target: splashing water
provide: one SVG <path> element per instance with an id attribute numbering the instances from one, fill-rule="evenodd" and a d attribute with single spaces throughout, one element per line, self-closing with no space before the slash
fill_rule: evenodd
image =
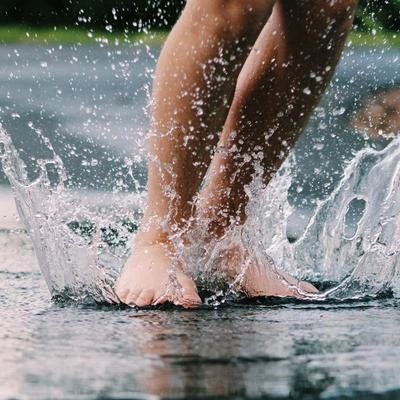
<path id="1" fill-rule="evenodd" d="M 114 198 L 114 215 L 109 213 L 107 207 L 94 208 L 84 203 L 82 194 L 77 198 L 72 191 L 68 191 L 64 186 L 67 177 L 61 160 L 54 151 L 49 141 L 42 137 L 43 143 L 54 156 L 50 159 L 37 161 L 39 168 L 39 174 L 34 180 L 29 180 L 25 165 L 12 143 L 10 138 L 0 126 L 1 159 L 4 171 L 12 186 L 18 211 L 32 241 L 39 263 L 40 268 L 53 297 L 85 303 L 96 302 L 114 303 L 119 301 L 112 290 L 117 271 L 123 262 L 127 250 L 126 243 L 135 226 L 134 222 L 138 217 L 136 212 L 142 200 L 137 196 L 126 198 Z"/>
<path id="2" fill-rule="evenodd" d="M 314 300 L 336 299 L 341 300 L 380 296 L 389 292 L 400 296 L 400 281 L 398 272 L 400 191 L 400 138 L 396 138 L 383 150 L 365 149 L 359 152 L 347 167 L 340 183 L 330 196 L 318 204 L 302 234 L 294 241 L 288 239 L 288 224 L 294 210 L 287 200 L 291 181 L 291 171 L 295 165 L 294 158 L 288 160 L 266 189 L 260 190 L 261 185 L 258 181 L 247 189 L 251 200 L 248 209 L 248 218 L 243 228 L 233 231 L 217 244 L 210 254 L 193 245 L 185 255 L 192 263 L 203 267 L 192 272 L 204 286 L 216 288 L 213 268 L 220 252 L 232 245 L 245 242 L 273 269 L 275 265 L 298 278 L 318 283 L 329 282 L 330 286 L 323 294 L 312 296 Z M 129 252 L 130 240 L 144 203 L 143 196 L 133 194 L 125 197 L 124 201 L 114 198 L 112 208 L 92 207 L 84 204 L 81 194 L 77 195 L 63 187 L 67 178 L 61 160 L 53 150 L 49 141 L 42 137 L 44 144 L 51 151 L 52 159 L 37 161 L 41 173 L 34 179 L 29 181 L 25 166 L 4 130 L 0 128 L 1 157 L 3 168 L 13 188 L 18 210 L 32 240 L 40 266 L 52 296 L 82 302 L 119 302 L 113 290 L 115 279 Z"/>
<path id="3" fill-rule="evenodd" d="M 396 138 L 383 150 L 368 148 L 360 151 L 346 168 L 342 179 L 333 193 L 316 207 L 304 231 L 293 244 L 287 239 L 287 222 L 293 211 L 287 200 L 291 167 L 289 161 L 259 198 L 255 197 L 249 213 L 250 217 L 246 224 L 246 228 L 253 237 L 253 245 L 257 245 L 274 258 L 275 262 L 289 273 L 299 278 L 316 282 L 326 281 L 337 284 L 323 294 L 322 298 L 333 299 L 357 299 L 365 297 L 374 297 L 390 292 L 397 296 L 399 293 L 398 270 L 400 243 L 399 220 L 400 204 L 400 138 Z M 260 213 L 268 217 L 259 220 Z"/>

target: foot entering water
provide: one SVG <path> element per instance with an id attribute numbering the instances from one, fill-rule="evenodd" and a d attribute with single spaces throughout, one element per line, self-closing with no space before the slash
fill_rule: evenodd
<path id="1" fill-rule="evenodd" d="M 137 242 L 133 254 L 126 264 L 116 285 L 116 293 L 123 304 L 140 307 L 163 304 L 169 302 L 187 308 L 193 308 L 198 306 L 202 303 L 194 281 L 183 271 L 182 266 L 177 263 L 173 247 L 170 243 L 155 243 Z M 218 269 L 229 280 L 232 290 L 243 293 L 249 298 L 273 296 L 278 297 L 293 297 L 303 299 L 309 294 L 314 294 L 319 292 L 312 284 L 298 280 L 266 263 L 262 263 L 261 259 L 255 256 L 248 250 L 240 246 L 234 246 L 220 253 Z"/>
<path id="2" fill-rule="evenodd" d="M 122 303 L 132 306 L 145 307 L 143 306 L 157 305 L 169 302 L 188 308 L 192 308 L 201 304 L 201 300 L 198 294 L 194 281 L 187 275 L 183 271 L 181 267 L 174 258 L 173 246 L 168 243 L 142 243 L 137 241 L 133 254 L 128 261 L 124 268 L 116 284 L 116 293 Z"/>
<path id="3" fill-rule="evenodd" d="M 281 271 L 275 269 L 275 267 L 264 263 L 249 251 L 239 246 L 236 246 L 224 251 L 221 257 L 221 269 L 226 271 L 231 281 L 232 291 L 244 293 L 248 298 L 257 297 L 265 297 L 267 296 L 305 298 L 311 294 L 315 294 L 319 292 L 312 284 L 297 279 Z"/>

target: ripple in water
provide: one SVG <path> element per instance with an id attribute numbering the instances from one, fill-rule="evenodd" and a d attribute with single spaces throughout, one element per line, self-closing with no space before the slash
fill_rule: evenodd
<path id="1" fill-rule="evenodd" d="M 247 189 L 251 200 L 248 209 L 248 218 L 243 228 L 233 231 L 218 243 L 213 252 L 207 254 L 197 245 L 192 246 L 182 254 L 191 265 L 202 265 L 201 269 L 191 268 L 197 280 L 206 286 L 215 278 L 210 275 L 219 252 L 234 242 L 239 244 L 244 241 L 270 266 L 275 265 L 298 278 L 314 282 L 325 288 L 324 292 L 311 298 L 315 301 L 360 299 L 391 294 L 400 298 L 400 277 L 398 272 L 400 231 L 400 195 L 400 138 L 396 138 L 383 150 L 368 148 L 359 152 L 347 167 L 341 181 L 332 194 L 315 208 L 304 231 L 295 241 L 288 239 L 287 228 L 294 209 L 288 203 L 288 193 L 291 183 L 291 171 L 295 163 L 290 158 L 266 189 L 258 181 Z M 4 170 L 12 186 L 19 214 L 32 240 L 41 270 L 53 297 L 86 303 L 91 302 L 119 303 L 112 286 L 129 253 L 131 240 L 139 220 L 145 199 L 140 194 L 122 195 L 110 195 L 107 207 L 96 201 L 96 206 L 84 200 L 85 195 L 65 188 L 66 174 L 61 160 L 53 150 L 48 140 L 42 137 L 43 143 L 52 153 L 51 159 L 37 161 L 40 173 L 35 179 L 29 179 L 24 165 L 6 132 L 0 128 L 1 158 Z"/>

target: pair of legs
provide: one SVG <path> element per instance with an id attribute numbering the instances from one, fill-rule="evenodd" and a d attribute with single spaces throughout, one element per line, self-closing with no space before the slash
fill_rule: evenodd
<path id="1" fill-rule="evenodd" d="M 351 27 L 356 0 L 188 0 L 181 17 L 170 34 L 161 53 L 154 80 L 151 129 L 149 141 L 149 173 L 147 206 L 140 231 L 137 236 L 134 250 L 117 283 L 116 291 L 121 301 L 130 305 L 144 306 L 168 301 L 188 307 L 198 304 L 200 300 L 194 283 L 180 263 L 172 237 L 191 230 L 200 221 L 207 221 L 209 241 L 223 237 L 231 226 L 243 224 L 246 218 L 245 211 L 248 200 L 245 187 L 252 181 L 255 171 L 260 169 L 266 185 L 283 161 L 302 130 L 330 80 L 343 48 L 347 34 Z M 294 284 L 293 278 L 285 276 L 283 281 L 254 260 L 242 276 L 239 289 L 249 296 L 270 295 L 295 295 L 293 289 L 284 284 L 284 280 Z M 231 264 L 231 270 L 240 272 L 239 257 L 234 250 L 226 253 L 226 264 Z M 304 290 L 316 291 L 310 284 L 299 283 Z"/>

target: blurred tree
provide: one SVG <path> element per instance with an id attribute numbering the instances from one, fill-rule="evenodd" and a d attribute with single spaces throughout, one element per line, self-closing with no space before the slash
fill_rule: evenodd
<path id="1" fill-rule="evenodd" d="M 380 28 L 393 31 L 400 32 L 400 0 L 359 0 L 359 5 L 356 16 L 356 20 L 355 22 L 361 30 L 366 30 L 374 28 Z"/>
<path id="2" fill-rule="evenodd" d="M 142 27 L 151 28 L 168 28 L 174 24 L 186 0 L 121 0 L 117 2 L 113 0 L 42 0 L 38 3 L 24 0 L 0 0 L 0 23 L 18 23 L 36 26 L 75 25 L 90 28 L 104 28 L 110 26 L 117 30 L 128 29 L 129 31 L 138 30 Z M 360 0 L 356 18 L 356 24 L 359 29 L 365 30 L 380 27 L 389 30 L 400 31 L 400 0 Z"/>
<path id="3" fill-rule="evenodd" d="M 76 25 L 84 27 L 90 27 L 103 28 L 109 25 L 118 30 L 125 29 L 134 30 L 142 27 L 153 28 L 166 28 L 171 26 L 176 20 L 185 2 L 184 0 L 121 0 L 117 2 L 113 0 L 41 0 L 40 3 L 21 0 L 0 0 L 0 23 L 17 23 L 38 26 L 69 25 Z"/>

